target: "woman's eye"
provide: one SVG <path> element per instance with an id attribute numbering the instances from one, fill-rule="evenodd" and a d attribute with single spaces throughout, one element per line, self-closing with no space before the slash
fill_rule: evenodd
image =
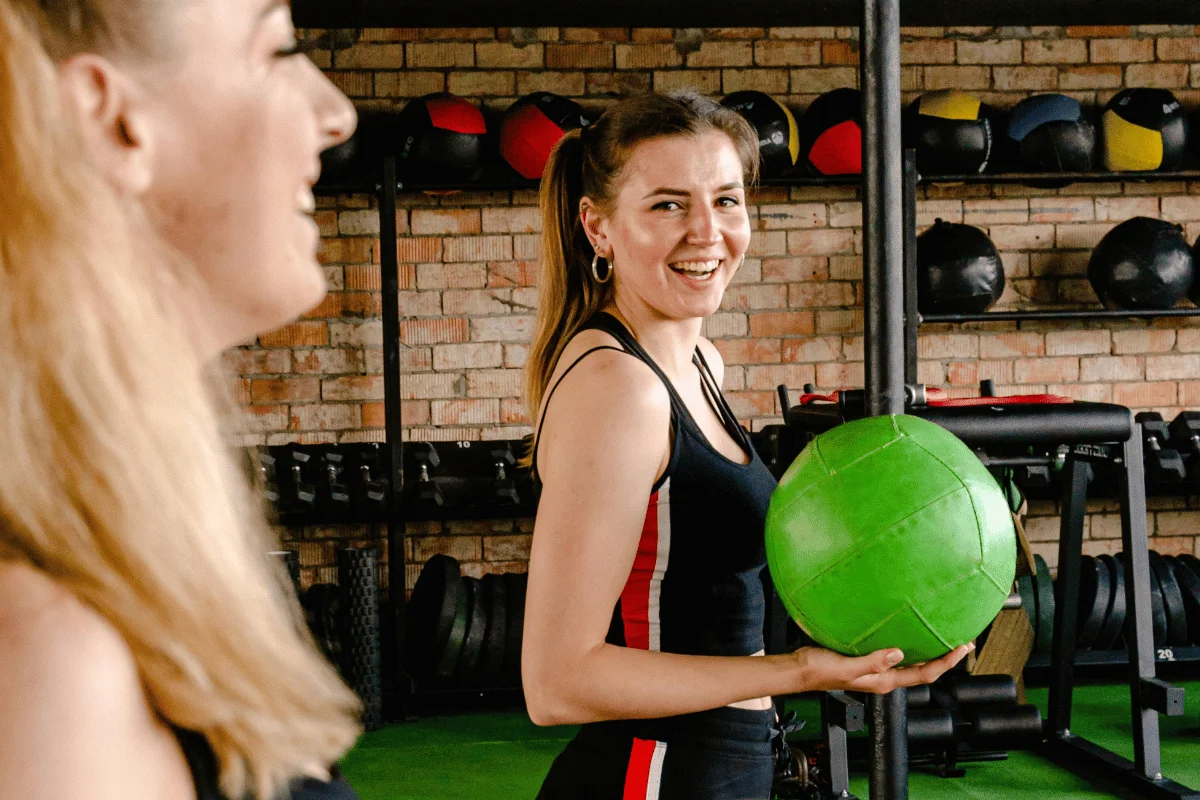
<path id="1" fill-rule="evenodd" d="M 309 40 L 295 40 L 288 46 L 275 52 L 275 56 L 281 58 L 288 58 L 293 56 L 305 54 L 316 48 L 317 45 L 315 40 L 307 39 Z"/>
<path id="2" fill-rule="evenodd" d="M 734 207 L 740 205 L 740 202 L 738 198 L 730 196 L 719 198 L 718 202 L 725 207 Z"/>
<path id="3" fill-rule="evenodd" d="M 653 209 L 659 209 L 671 211 L 672 210 L 676 210 L 682 207 L 680 204 L 674 201 L 663 201 L 653 206 Z"/>

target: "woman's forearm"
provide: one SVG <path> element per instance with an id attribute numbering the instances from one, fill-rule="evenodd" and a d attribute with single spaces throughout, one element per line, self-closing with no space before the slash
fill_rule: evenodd
<path id="1" fill-rule="evenodd" d="M 603 644 L 568 664 L 539 666 L 527 655 L 525 671 L 525 693 L 531 719 L 539 725 L 579 724 L 586 722 L 616 719 L 653 718 L 702 711 L 753 698 L 798 691 L 802 685 L 801 670 L 794 655 L 730 657 L 684 655 L 641 650 Z"/>

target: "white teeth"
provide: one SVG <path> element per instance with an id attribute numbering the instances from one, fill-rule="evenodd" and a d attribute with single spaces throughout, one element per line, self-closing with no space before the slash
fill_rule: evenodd
<path id="1" fill-rule="evenodd" d="M 721 260 L 711 260 L 709 261 L 700 261 L 678 262 L 672 264 L 671 267 L 676 271 L 692 274 L 705 275 L 714 271 L 720 266 Z"/>

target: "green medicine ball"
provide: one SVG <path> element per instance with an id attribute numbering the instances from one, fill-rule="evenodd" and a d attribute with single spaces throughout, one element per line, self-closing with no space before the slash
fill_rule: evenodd
<path id="1" fill-rule="evenodd" d="M 790 615 L 820 645 L 852 656 L 892 647 L 903 649 L 906 664 L 931 660 L 975 638 L 997 616 L 1013 584 L 1016 562 L 1015 532 L 1009 508 L 997 482 L 967 446 L 941 426 L 913 416 L 879 416 L 846 423 L 814 438 L 786 472 L 771 499 L 766 525 L 767 559 L 775 586 Z"/>

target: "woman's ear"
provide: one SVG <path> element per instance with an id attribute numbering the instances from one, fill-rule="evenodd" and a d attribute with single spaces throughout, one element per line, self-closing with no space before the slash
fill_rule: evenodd
<path id="1" fill-rule="evenodd" d="M 580 199 L 580 218 L 583 229 L 593 248 L 602 258 L 611 259 L 612 247 L 608 237 L 608 220 L 602 216 L 596 204 L 587 196 Z"/>
<path id="2" fill-rule="evenodd" d="M 68 58 L 59 65 L 59 84 L 65 113 L 72 117 L 80 133 L 81 140 L 90 161 L 121 193 L 140 196 L 149 187 L 152 175 L 151 140 L 147 115 L 138 102 L 132 81 L 109 60 L 95 54 L 83 53 Z"/>

